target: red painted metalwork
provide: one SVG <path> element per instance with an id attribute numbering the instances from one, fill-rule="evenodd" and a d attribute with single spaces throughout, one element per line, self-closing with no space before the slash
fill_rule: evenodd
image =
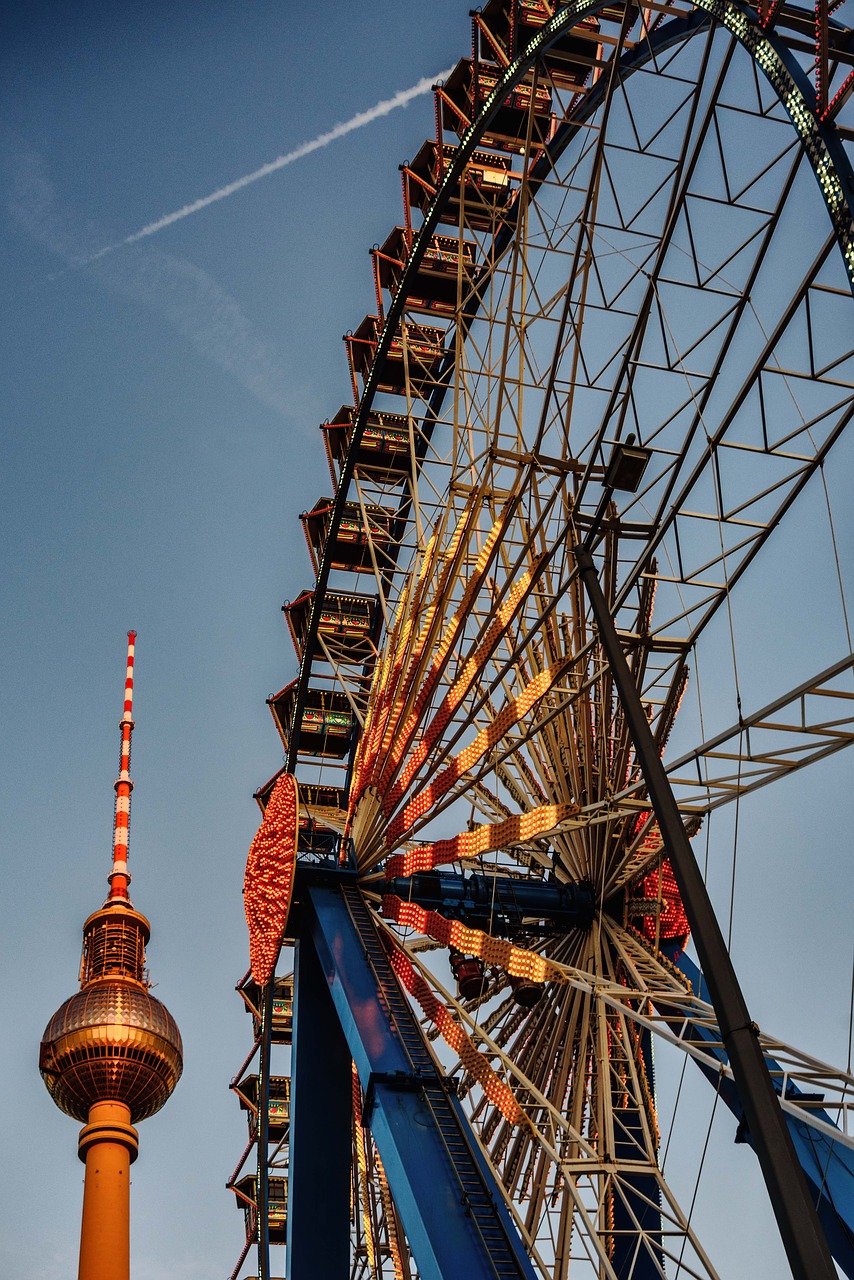
<path id="1" fill-rule="evenodd" d="M 244 880 L 244 907 L 249 930 L 251 971 L 255 981 L 261 986 L 266 985 L 273 973 L 291 900 L 298 834 L 299 796 L 296 780 L 291 774 L 281 773 L 266 807 L 262 822 L 250 847 Z"/>
<path id="2" fill-rule="evenodd" d="M 130 799 L 133 786 L 130 776 L 131 738 L 134 723 L 132 717 L 134 662 L 136 632 L 132 630 L 128 632 L 127 664 L 123 713 L 120 721 L 121 739 L 119 776 L 115 784 L 116 795 L 112 869 L 108 878 L 110 882 L 109 899 L 126 899 L 131 878 L 127 866 L 130 814 Z"/>
<path id="3" fill-rule="evenodd" d="M 669 859 L 664 859 L 660 868 L 649 873 L 642 881 L 640 891 L 643 898 L 657 904 L 654 912 L 644 916 L 641 931 L 649 941 L 687 939 L 690 928 Z"/>

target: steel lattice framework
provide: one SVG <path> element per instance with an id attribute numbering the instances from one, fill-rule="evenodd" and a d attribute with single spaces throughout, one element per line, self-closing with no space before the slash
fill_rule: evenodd
<path id="1" fill-rule="evenodd" d="M 854 740 L 854 656 L 843 632 L 832 665 L 804 670 L 763 708 L 741 706 L 732 625 L 733 590 L 773 553 L 773 534 L 817 481 L 854 412 L 854 178 L 847 153 L 854 44 L 823 0 L 816 12 L 719 0 L 634 6 L 492 0 L 473 17 L 473 52 L 435 92 L 436 134 L 403 169 L 404 220 L 373 253 L 377 310 L 345 338 L 355 398 L 323 427 L 335 493 L 302 516 L 317 582 L 285 610 L 300 662 L 299 677 L 269 700 L 301 795 L 302 833 L 288 939 L 297 939 L 296 1006 L 291 1019 L 292 978 L 241 988 L 255 1020 L 256 1044 L 235 1083 L 250 1120 L 250 1142 L 231 1182 L 247 1209 L 247 1249 L 259 1243 L 259 1275 L 270 1276 L 269 1244 L 288 1242 L 289 1280 L 310 1274 L 307 1207 L 320 1191 L 344 1225 L 330 1230 L 324 1275 L 344 1260 L 354 1278 L 475 1275 L 715 1276 L 714 1265 L 661 1170 L 651 1040 L 660 1036 L 694 1059 L 738 1116 L 740 1098 L 705 979 L 684 953 L 688 925 L 623 703 L 578 571 L 577 545 L 588 545 L 638 695 L 689 836 L 716 810 L 836 752 Z M 854 1275 L 851 1077 L 760 1032 L 760 1044 L 836 1263 Z M 679 709 L 704 644 L 732 650 L 736 695 L 726 718 Z M 275 1053 L 294 1036 L 292 1071 L 276 1075 Z M 254 1148 L 259 1174 L 239 1176 Z"/>

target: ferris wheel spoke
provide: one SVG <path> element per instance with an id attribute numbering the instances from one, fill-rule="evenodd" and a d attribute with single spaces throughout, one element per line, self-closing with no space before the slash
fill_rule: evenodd
<path id="1" fill-rule="evenodd" d="M 578 1033 L 569 1044 L 588 1043 L 588 1055 L 599 1063 L 598 1098 L 607 1098 L 613 1069 L 626 1089 L 627 1071 L 639 1105 L 649 1106 L 651 1096 L 637 1068 L 637 1034 L 621 1031 L 628 1021 L 669 1041 L 712 1070 L 712 1075 L 731 1075 L 711 1004 L 695 991 L 704 987 L 698 970 L 683 959 L 692 983 L 639 935 L 603 915 L 601 941 L 590 941 L 574 965 L 552 955 L 532 953 L 455 924 L 440 932 L 441 940 L 504 964 L 512 971 L 528 971 L 535 958 L 541 976 L 588 1000 L 572 1023 Z M 534 1080 L 558 1082 L 547 1050 L 558 1006 L 546 1012 L 558 997 L 552 988 L 548 1003 L 525 1016 L 508 1004 L 503 1007 L 511 1029 L 502 1036 L 495 1022 L 489 1032 L 479 1026 L 420 960 L 415 961 L 423 977 L 455 1011 L 475 1039 L 484 1044 L 499 1061 L 506 1076 L 516 1082 L 536 1111 L 538 1107 L 555 1131 L 586 1145 L 579 1132 L 567 1130 L 558 1088 L 555 1103 Z M 759 1031 L 760 1044 L 769 1060 L 784 1110 L 842 1145 L 854 1147 L 854 1134 L 848 1114 L 854 1104 L 854 1078 Z M 505 1145 L 510 1133 L 495 1110 L 481 1111 L 484 1126 Z M 393 918 L 434 929 L 425 913 L 411 907 Z M 615 1035 L 623 1047 L 613 1068 L 609 1034 Z M 605 1110 L 599 1118 L 599 1127 L 613 1134 L 613 1122 Z M 839 1125 L 829 1120 L 829 1110 L 838 1113 Z M 816 1105 L 815 1088 L 822 1089 L 821 1103 Z M 566 1052 L 567 1037 L 562 1037 L 560 1048 Z M 647 1139 L 652 1142 L 652 1130 L 646 1127 Z"/>
<path id="2" fill-rule="evenodd" d="M 686 1275 L 716 1275 L 656 1167 L 651 1094 L 638 1058 L 639 1030 L 592 994 L 549 986 L 544 1008 L 533 1009 L 521 1023 L 509 1009 L 515 1028 L 503 1048 L 443 986 L 431 969 L 413 955 L 421 975 L 513 1085 L 530 1124 L 515 1128 L 469 1084 L 460 1091 L 471 1107 L 474 1125 L 510 1196 L 525 1203 L 524 1230 L 535 1242 L 546 1238 L 556 1251 L 561 1238 L 568 1248 L 567 1216 L 585 1238 L 575 1247 L 612 1269 L 623 1222 L 626 1244 L 641 1275 L 664 1275 L 664 1259 L 682 1260 Z M 571 1126 L 572 1113 L 584 1123 L 590 1106 L 596 1133 L 610 1135 L 603 1149 Z M 560 1210 L 555 1223 L 555 1192 L 565 1183 L 572 1186 L 573 1211 Z M 561 1016 L 561 1002 L 569 999 L 572 1017 Z M 694 1266 L 685 1258 L 686 1239 L 697 1262 Z M 587 1063 L 598 1062 L 599 1071 L 591 1078 Z M 587 949 L 591 961 L 600 948 Z"/>

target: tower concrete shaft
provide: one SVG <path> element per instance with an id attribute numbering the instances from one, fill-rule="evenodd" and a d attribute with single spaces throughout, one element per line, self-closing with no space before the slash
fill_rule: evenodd
<path id="1" fill-rule="evenodd" d="M 138 1136 L 130 1121 L 130 1108 L 122 1102 L 98 1102 L 90 1108 L 88 1125 L 81 1129 L 77 1151 L 86 1165 L 79 1260 L 78 1280 L 130 1280 L 130 1167 L 138 1153 Z"/>

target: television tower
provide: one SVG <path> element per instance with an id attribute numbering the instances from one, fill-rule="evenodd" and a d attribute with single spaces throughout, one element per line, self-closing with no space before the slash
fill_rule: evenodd
<path id="1" fill-rule="evenodd" d="M 85 1125 L 79 1135 L 78 1155 L 86 1163 L 78 1280 L 130 1280 L 129 1169 L 139 1150 L 136 1123 L 160 1110 L 173 1091 L 182 1071 L 182 1045 L 178 1028 L 165 1006 L 150 994 L 145 965 L 145 948 L 151 934 L 148 920 L 134 909 L 127 893 L 131 878 L 127 866 L 131 790 L 130 765 L 135 631 L 129 631 L 124 711 L 121 720 L 121 757 L 116 789 L 113 859 L 108 898 L 84 923 L 79 991 L 64 1003 L 49 1021 L 40 1046 L 39 1068 L 55 1104 Z"/>

